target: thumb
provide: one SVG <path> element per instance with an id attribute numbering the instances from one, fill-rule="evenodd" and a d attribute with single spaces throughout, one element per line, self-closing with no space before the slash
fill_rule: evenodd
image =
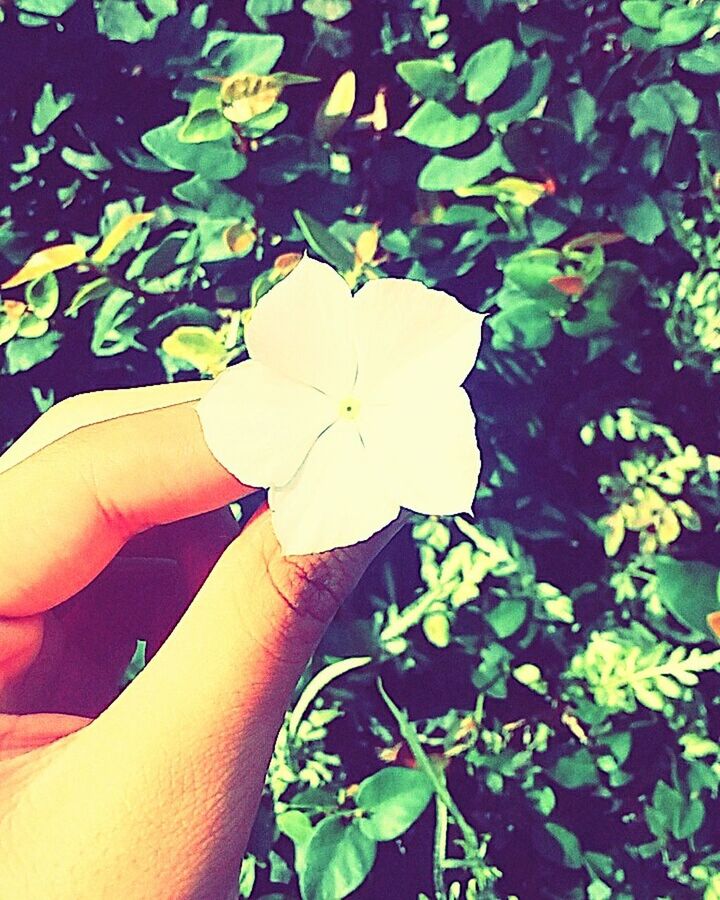
<path id="1" fill-rule="evenodd" d="M 222 898 L 231 889 L 257 807 L 274 741 L 296 681 L 343 598 L 352 590 L 370 562 L 405 522 L 401 517 L 369 540 L 355 546 L 313 556 L 282 558 L 267 508 L 262 508 L 224 553 L 176 629 L 143 672 L 98 719 L 71 737 L 26 789 L 14 831 L 32 835 L 36 856 L 23 849 L 26 867 L 62 873 L 72 858 L 72 888 L 57 885 L 54 898 L 85 896 L 80 886 L 88 886 L 88 896 L 105 895 L 97 887 L 107 885 L 108 895 L 125 897 Z"/>

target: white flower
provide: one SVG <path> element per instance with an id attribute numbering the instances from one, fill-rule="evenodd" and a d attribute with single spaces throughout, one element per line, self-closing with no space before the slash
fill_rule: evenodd
<path id="1" fill-rule="evenodd" d="M 244 332 L 250 359 L 225 370 L 197 406 L 207 445 L 220 463 L 245 485 L 268 488 L 274 530 L 285 555 L 315 553 L 363 541 L 397 517 L 402 506 L 425 514 L 443 515 L 471 511 L 480 471 L 480 456 L 475 436 L 475 420 L 467 394 L 460 385 L 475 364 L 484 316 L 467 310 L 451 296 L 408 279 L 380 279 L 367 282 L 353 297 L 343 278 L 328 265 L 304 256 L 294 270 L 260 299 Z"/>

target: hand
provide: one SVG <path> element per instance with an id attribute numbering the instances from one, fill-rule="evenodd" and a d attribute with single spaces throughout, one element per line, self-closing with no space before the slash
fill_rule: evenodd
<path id="1" fill-rule="evenodd" d="M 51 408 L 0 460 L 0 898 L 67 900 L 220 900 L 236 896 L 238 868 L 257 808 L 272 747 L 293 688 L 343 598 L 353 589 L 366 567 L 402 525 L 402 517 L 362 544 L 312 556 L 282 558 L 264 505 L 239 534 L 226 505 L 253 492 L 222 468 L 206 447 L 194 405 L 211 383 L 186 383 L 82 395 Z M 147 639 L 149 665 L 122 693 L 117 687 L 138 639 Z"/>

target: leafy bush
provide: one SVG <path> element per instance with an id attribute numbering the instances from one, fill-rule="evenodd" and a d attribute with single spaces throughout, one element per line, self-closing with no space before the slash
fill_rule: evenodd
<path id="1" fill-rule="evenodd" d="M 333 264 L 353 284 L 390 275 L 420 279 L 491 315 L 477 368 L 468 383 L 478 417 L 484 467 L 473 518 L 422 519 L 385 554 L 338 616 L 305 678 L 278 741 L 254 835 L 238 881 L 240 897 L 440 897 L 720 897 L 720 847 L 712 814 L 720 783 L 720 655 L 705 617 L 718 607 L 719 550 L 720 206 L 720 4 L 715 0 L 412 0 L 255 0 L 196 4 L 174 0 L 17 0 L 0 11 L 6 73 L 2 128 L 2 438 L 5 445 L 54 402 L 79 391 L 214 375 L 243 353 L 243 325 L 259 297 L 287 272 L 304 248 Z"/>

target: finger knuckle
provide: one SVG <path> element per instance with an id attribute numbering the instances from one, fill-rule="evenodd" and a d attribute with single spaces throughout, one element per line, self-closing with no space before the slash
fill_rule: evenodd
<path id="1" fill-rule="evenodd" d="M 313 620 L 322 625 L 327 625 L 333 617 L 348 592 L 349 584 L 341 559 L 336 555 L 329 559 L 322 559 L 329 554 L 306 557 L 290 558 L 282 556 L 279 546 L 275 544 L 267 549 L 265 556 L 266 571 L 273 590 L 287 606 L 291 608 L 297 615 Z"/>

